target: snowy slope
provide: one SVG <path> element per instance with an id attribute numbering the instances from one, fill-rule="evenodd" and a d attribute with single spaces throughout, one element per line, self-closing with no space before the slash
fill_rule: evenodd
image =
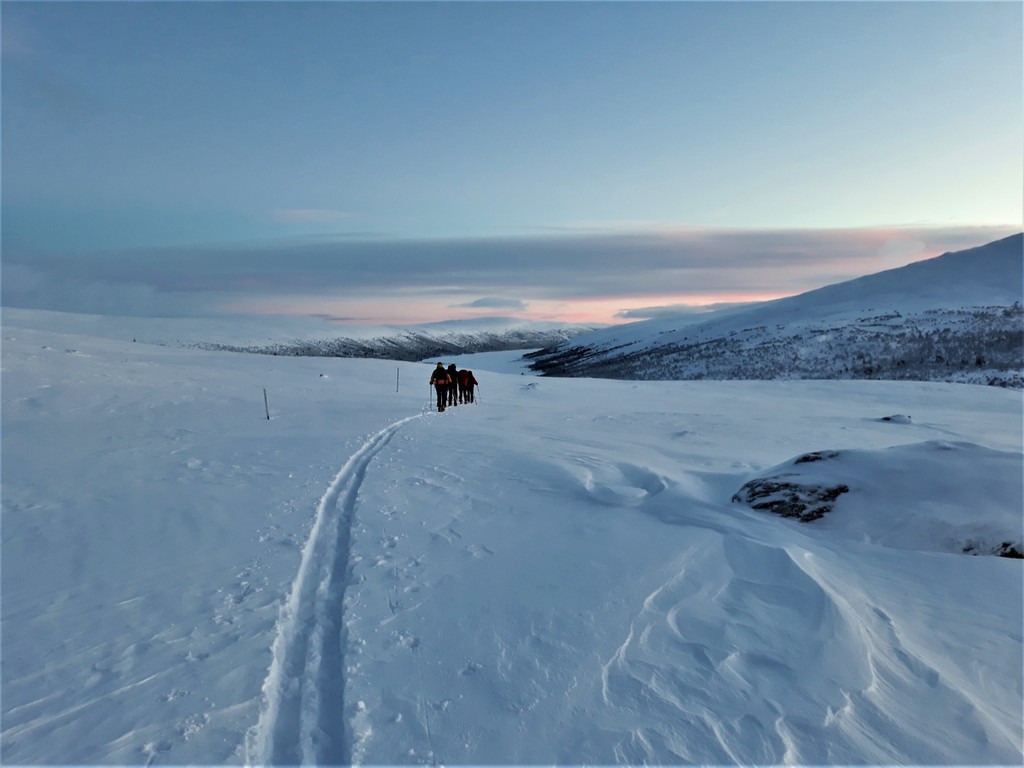
<path id="1" fill-rule="evenodd" d="M 243 355 L 152 345 L 65 331 L 4 312 L 2 339 L 2 750 L 5 763 L 90 764 L 355 763 L 359 764 L 806 763 L 1020 764 L 1022 757 L 1022 560 L 964 554 L 968 543 L 1021 539 L 1022 405 L 1020 393 L 989 387 L 906 382 L 615 382 L 490 374 L 475 360 L 481 401 L 439 414 L 428 411 L 430 365 Z M 790 472 L 809 482 L 845 482 L 849 488 L 822 519 L 803 524 L 731 500 L 747 481 Z M 834 458 L 793 464 L 810 451 Z"/>
<path id="2" fill-rule="evenodd" d="M 280 355 L 371 358 L 414 361 L 440 354 L 471 353 L 519 349 L 534 349 L 559 343 L 589 331 L 594 327 L 505 317 L 485 317 L 408 326 L 350 325 L 315 316 L 228 315 L 204 318 L 176 317 L 125 317 L 4 308 L 6 322 L 16 323 L 26 319 L 33 327 L 64 332 L 73 331 L 104 338 L 218 350 Z"/>
<path id="3" fill-rule="evenodd" d="M 558 375 L 597 375 L 615 378 L 865 378 L 986 381 L 985 374 L 1014 386 L 1020 386 L 1024 357 L 1024 235 L 1019 234 L 980 247 L 942 256 L 779 300 L 711 313 L 701 322 L 658 319 L 587 333 L 537 355 L 536 364 L 542 372 Z M 979 368 L 983 371 L 964 372 L 965 368 Z"/>

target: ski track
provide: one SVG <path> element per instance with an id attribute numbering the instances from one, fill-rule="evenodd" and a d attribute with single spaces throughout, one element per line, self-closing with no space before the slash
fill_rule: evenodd
<path id="1" fill-rule="evenodd" d="M 369 437 L 342 467 L 319 502 L 313 527 L 303 548 L 300 565 L 289 595 L 280 610 L 269 671 L 263 685 L 263 707 L 257 723 L 246 737 L 246 760 L 248 765 L 350 764 L 351 736 L 344 709 L 346 635 L 343 617 L 344 596 L 351 581 L 350 546 L 357 496 L 369 464 L 402 426 L 423 414 L 401 419 Z"/>

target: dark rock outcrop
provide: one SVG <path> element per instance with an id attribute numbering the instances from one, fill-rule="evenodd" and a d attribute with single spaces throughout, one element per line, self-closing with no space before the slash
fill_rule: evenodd
<path id="1" fill-rule="evenodd" d="M 808 522 L 819 519 L 832 510 L 835 501 L 850 489 L 846 484 L 830 485 L 807 485 L 787 479 L 787 474 L 771 477 L 752 480 L 745 484 L 732 498 L 733 502 L 745 503 L 754 509 L 768 511 L 784 517 L 796 518 L 801 522 Z M 814 462 L 820 459 L 805 459 Z"/>

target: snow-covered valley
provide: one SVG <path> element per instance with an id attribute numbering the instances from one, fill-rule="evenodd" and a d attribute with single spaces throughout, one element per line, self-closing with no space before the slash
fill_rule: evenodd
<path id="1" fill-rule="evenodd" d="M 2 751 L 7 764 L 375 764 L 844 763 L 1019 764 L 1022 758 L 1022 560 L 983 554 L 1006 542 L 1021 547 L 1022 400 L 1020 391 L 961 384 L 877 381 L 645 382 L 539 378 L 475 367 L 479 402 L 432 413 L 428 364 L 241 354 L 134 342 L 132 322 L 108 319 L 102 335 L 59 326 L 57 315 L 4 310 L 2 345 Z M 732 499 L 747 482 L 781 477 L 810 486 L 846 485 L 823 517 L 804 524 Z"/>

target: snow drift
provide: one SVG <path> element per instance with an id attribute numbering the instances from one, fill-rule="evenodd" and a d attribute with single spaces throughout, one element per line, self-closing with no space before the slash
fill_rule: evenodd
<path id="1" fill-rule="evenodd" d="M 814 527 L 825 530 L 830 538 L 842 537 L 912 550 L 998 554 L 1022 558 L 1021 521 L 1024 499 L 1022 488 L 1003 481 L 1018 472 L 1021 458 L 1017 452 L 995 451 L 972 443 L 934 440 L 876 450 L 820 451 L 802 455 L 745 484 L 732 500 L 806 522 L 823 520 Z M 968 488 L 973 495 L 971 508 L 963 507 L 961 495 Z"/>
<path id="2" fill-rule="evenodd" d="M 118 339 L 33 325 L 31 313 L 4 314 L 2 356 L 2 750 L 10 764 L 380 764 L 841 763 L 1012 764 L 1022 760 L 1022 561 L 963 553 L 961 543 L 1020 537 L 1021 393 L 989 387 L 911 382 L 617 382 L 489 374 L 476 362 L 480 402 L 431 413 L 427 364 L 244 355 L 133 343 L 128 329 Z M 795 470 L 808 482 L 844 482 L 850 489 L 824 517 L 806 525 L 731 501 L 750 480 Z M 836 452 L 829 460 L 793 464 L 795 456 Z"/>

